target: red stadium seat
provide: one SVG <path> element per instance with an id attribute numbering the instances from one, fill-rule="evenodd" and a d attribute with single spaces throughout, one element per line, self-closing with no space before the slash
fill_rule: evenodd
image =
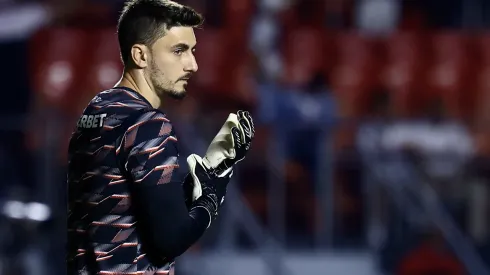
<path id="1" fill-rule="evenodd" d="M 469 45 L 468 37 L 460 33 L 442 32 L 433 34 L 431 40 L 432 51 L 435 61 L 438 62 L 448 61 L 455 62 L 461 62 L 465 60 L 467 56 L 467 52 L 466 51 Z"/>
<path id="2" fill-rule="evenodd" d="M 247 29 L 254 12 L 255 6 L 255 1 L 251 0 L 228 0 L 224 2 L 225 6 L 224 10 L 224 14 L 226 23 L 226 27 L 236 30 L 240 30 Z M 242 31 L 238 33 L 247 33 Z"/>
<path id="3" fill-rule="evenodd" d="M 474 83 L 475 85 L 475 74 L 470 45 L 468 37 L 455 33 L 440 33 L 433 35 L 431 41 L 431 51 L 433 58 L 433 65 L 428 72 L 428 80 L 430 91 L 434 97 L 440 97 L 444 102 L 450 116 L 460 118 L 468 118 L 472 116 L 475 100 Z"/>
<path id="4" fill-rule="evenodd" d="M 490 34 L 483 34 L 474 38 L 474 42 L 477 54 L 474 55 L 478 58 L 478 65 L 476 75 L 476 100 L 475 113 L 477 122 L 483 125 L 487 125 L 490 120 L 490 108 L 487 107 L 490 106 Z"/>
<path id="5" fill-rule="evenodd" d="M 322 68 L 327 78 L 329 80 L 334 68 L 338 62 L 338 49 L 336 46 L 336 33 L 329 31 L 324 31 L 323 36 L 322 63 L 323 63 Z"/>
<path id="6" fill-rule="evenodd" d="M 394 34 L 386 40 L 384 48 L 386 51 L 387 57 L 386 64 L 382 70 L 382 77 L 381 82 L 390 92 L 390 101 L 395 115 L 405 117 L 420 115 L 426 101 L 426 92 L 424 92 L 424 74 L 422 73 L 427 66 L 425 50 L 423 43 L 424 37 L 419 34 L 411 32 L 403 32 Z"/>
<path id="7" fill-rule="evenodd" d="M 489 33 L 485 33 L 476 37 L 475 42 L 478 53 L 478 57 L 480 62 L 483 66 L 490 66 L 490 35 Z"/>
<path id="8" fill-rule="evenodd" d="M 361 34 L 354 32 L 349 32 L 347 33 L 341 33 L 337 35 L 336 42 L 336 46 L 338 49 L 338 54 L 339 62 L 350 65 L 359 66 L 369 66 L 373 65 L 372 60 L 373 62 L 374 41 L 368 37 L 363 36 Z"/>
<path id="9" fill-rule="evenodd" d="M 374 42 L 355 33 L 343 33 L 338 36 L 336 40 L 337 54 L 338 62 L 331 76 L 331 82 L 333 90 L 336 95 L 340 105 L 340 111 L 343 116 L 354 117 L 366 113 L 366 105 L 367 99 L 372 91 L 379 86 L 379 61 L 374 53 Z"/>
<path id="10" fill-rule="evenodd" d="M 204 31 L 196 31 L 197 40 L 198 42 L 195 55 L 199 67 L 199 71 L 193 78 L 192 82 L 196 85 L 199 90 L 199 94 L 204 93 L 204 95 L 217 94 L 221 94 L 229 92 L 230 83 L 230 79 L 234 64 L 228 57 L 229 52 L 236 50 L 230 48 L 230 41 L 227 39 L 226 32 L 222 30 L 212 29 L 207 29 Z"/>
<path id="11" fill-rule="evenodd" d="M 30 113 L 32 119 L 26 138 L 27 146 L 32 149 L 42 149 L 51 142 L 50 137 L 46 132 L 49 128 L 46 123 L 55 121 L 57 132 L 49 134 L 55 134 L 60 142 L 56 144 L 59 150 L 59 159 L 64 165 L 66 162 L 67 144 L 77 118 L 83 109 L 79 107 L 80 82 L 84 79 L 82 77 L 86 72 L 83 67 L 87 54 L 88 47 L 87 40 L 87 33 L 80 29 L 55 28 L 44 30 L 35 35 L 30 46 L 31 70 L 32 87 L 36 94 L 35 99 L 32 103 Z"/>
<path id="12" fill-rule="evenodd" d="M 72 105 L 77 96 L 77 90 L 76 86 L 79 78 L 83 73 L 81 66 L 84 62 L 86 55 L 87 46 L 86 41 L 86 32 L 78 29 L 59 28 L 43 30 L 35 36 L 31 42 L 30 48 L 31 68 L 33 88 L 38 94 L 38 98 L 49 107 L 68 112 L 73 109 Z"/>
<path id="13" fill-rule="evenodd" d="M 298 28 L 287 33 L 285 39 L 283 53 L 283 58 L 285 65 L 284 83 L 290 85 L 304 85 L 309 82 L 312 76 L 316 74 L 324 71 L 323 66 L 323 59 L 324 55 L 323 51 L 324 41 L 324 37 L 321 30 L 308 28 Z"/>
<path id="14" fill-rule="evenodd" d="M 205 70 L 209 69 L 205 62 L 199 62 L 203 60 L 198 57 L 198 63 L 200 67 L 199 71 L 190 82 L 191 85 L 188 88 L 190 95 L 200 97 L 201 102 L 210 108 L 223 108 L 227 110 L 242 109 L 250 109 L 254 107 L 256 103 L 256 87 L 255 70 L 256 66 L 255 61 L 251 53 L 244 51 L 240 51 L 241 56 L 237 56 L 226 59 L 234 62 L 228 62 L 221 69 L 217 68 L 213 69 L 219 78 L 227 78 L 219 80 L 212 86 L 202 85 L 201 73 L 205 74 L 209 73 Z M 208 65 L 214 66 L 212 63 Z"/>
<path id="15" fill-rule="evenodd" d="M 473 138 L 477 155 L 480 156 L 490 157 L 490 132 L 488 127 L 489 117 L 487 116 L 486 120 L 479 121 L 480 123 L 477 128 L 473 130 Z"/>
<path id="16" fill-rule="evenodd" d="M 487 33 L 474 37 L 475 55 L 477 59 L 476 66 L 477 69 L 475 74 L 476 76 L 476 88 L 475 86 L 476 94 L 476 103 L 475 108 L 476 122 L 483 125 L 488 125 L 488 121 L 490 121 L 490 108 L 487 107 L 490 106 L 490 34 Z"/>
<path id="17" fill-rule="evenodd" d="M 412 68 L 416 68 L 421 67 L 426 56 L 425 52 L 425 48 L 422 43 L 425 38 L 422 34 L 414 32 L 398 32 L 400 33 L 395 33 L 388 37 L 385 42 L 385 46 L 387 54 L 387 61 L 392 64 L 398 64 L 406 66 Z"/>
<path id="18" fill-rule="evenodd" d="M 85 74 L 83 83 L 81 85 L 82 93 L 80 97 L 80 104 L 85 104 L 99 92 L 113 87 L 119 80 L 121 76 L 123 67 L 119 52 L 119 47 L 116 32 L 111 28 L 109 29 L 101 29 L 90 33 L 89 41 L 93 48 L 89 55 L 86 56 L 86 61 L 84 65 Z"/>
<path id="19" fill-rule="evenodd" d="M 489 109 L 490 103 L 490 67 L 483 67 L 481 71 L 477 74 L 476 91 L 476 98 L 475 111 L 474 113 L 476 121 L 479 125 L 485 125 L 485 127 L 488 127 L 490 120 L 490 107 Z"/>

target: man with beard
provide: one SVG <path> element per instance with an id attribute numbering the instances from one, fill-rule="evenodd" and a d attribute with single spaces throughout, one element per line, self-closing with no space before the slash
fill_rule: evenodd
<path id="1" fill-rule="evenodd" d="M 203 158 L 194 154 L 188 156 L 189 173 L 183 181 L 177 178 L 179 152 L 177 144 L 178 138 L 168 117 L 159 109 L 166 98 L 184 99 L 187 82 L 198 69 L 194 54 L 196 40 L 193 29 L 203 23 L 202 16 L 190 8 L 168 0 L 131 0 L 126 3 L 118 23 L 118 37 L 124 70 L 121 80 L 111 89 L 102 92 L 93 98 L 84 111 L 70 140 L 68 176 L 68 244 L 67 258 L 68 274 L 172 274 L 174 259 L 183 253 L 198 240 L 216 217 L 223 202 L 234 164 L 243 159 L 250 147 L 254 132 L 253 122 L 248 112 L 240 111 L 230 115 Z"/>

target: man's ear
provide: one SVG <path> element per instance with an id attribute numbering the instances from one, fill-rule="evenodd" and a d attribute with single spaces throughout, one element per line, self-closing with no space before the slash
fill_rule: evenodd
<path id="1" fill-rule="evenodd" d="M 144 45 L 140 44 L 136 44 L 132 46 L 131 51 L 131 58 L 133 63 L 139 68 L 144 68 L 148 66 L 148 48 Z"/>

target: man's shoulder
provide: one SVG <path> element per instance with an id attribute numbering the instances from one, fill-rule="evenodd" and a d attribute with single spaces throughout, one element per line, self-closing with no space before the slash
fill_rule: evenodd
<path id="1" fill-rule="evenodd" d="M 135 119 L 147 112 L 160 112 L 154 109 L 142 96 L 133 91 L 121 88 L 113 88 L 111 89 L 100 92 L 92 98 L 80 117 L 77 126 L 83 128 L 95 128 L 104 127 L 108 129 L 113 129 L 129 119 Z"/>
<path id="2" fill-rule="evenodd" d="M 142 109 L 153 109 L 149 102 L 142 96 L 135 92 L 128 89 L 120 88 L 111 88 L 113 89 L 106 90 L 99 93 L 90 101 L 89 106 L 91 106 L 95 109 L 105 109 L 109 108 L 115 111 L 123 111 L 127 112 L 138 111 Z"/>
<path id="3" fill-rule="evenodd" d="M 125 119 L 141 116 L 146 113 L 161 112 L 153 108 L 149 102 L 142 96 L 136 92 L 129 89 L 118 87 L 116 87 L 111 89 L 103 91 L 97 94 L 90 102 L 85 113 L 88 114 L 96 114 L 105 113 L 107 116 L 117 120 L 127 120 Z"/>

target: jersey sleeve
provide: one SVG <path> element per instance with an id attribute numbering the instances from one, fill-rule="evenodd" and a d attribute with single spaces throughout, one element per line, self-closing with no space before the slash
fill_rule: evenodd
<path id="1" fill-rule="evenodd" d="M 177 145 L 178 140 L 170 122 L 163 113 L 153 110 L 142 114 L 132 122 L 125 132 L 116 151 L 118 158 L 126 176 L 130 178 L 129 188 L 132 205 L 140 232 L 144 232 L 140 236 L 146 247 L 147 253 L 163 257 L 169 260 L 180 255 L 184 252 L 201 237 L 210 221 L 209 215 L 206 210 L 199 208 L 194 209 L 189 212 L 186 207 L 181 182 L 177 174 L 179 155 Z"/>
<path id="2" fill-rule="evenodd" d="M 171 122 L 167 119 L 165 115 L 157 111 L 150 111 L 139 116 L 127 129 L 116 152 L 121 155 L 123 166 L 135 185 L 156 185 L 167 184 L 176 178 L 175 170 L 179 168 L 178 159 L 177 139 L 173 130 Z"/>

